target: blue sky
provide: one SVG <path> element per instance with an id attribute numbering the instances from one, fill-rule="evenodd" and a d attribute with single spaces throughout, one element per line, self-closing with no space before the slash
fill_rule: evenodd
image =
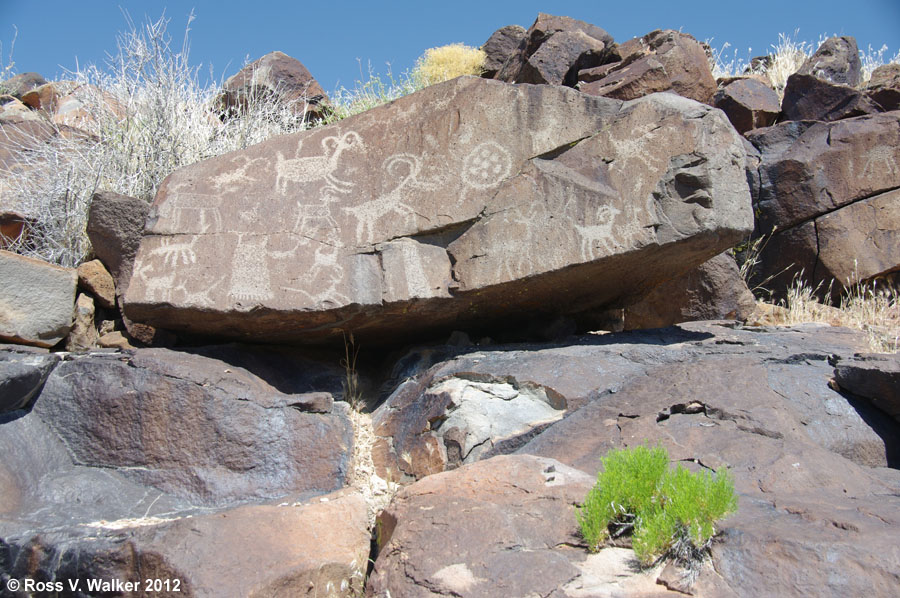
<path id="1" fill-rule="evenodd" d="M 235 73 L 249 56 L 251 60 L 278 49 L 302 61 L 329 93 L 339 85 L 352 88 L 369 62 L 377 72 L 384 73 L 388 62 L 396 74 L 410 68 L 426 48 L 457 42 L 478 46 L 495 30 L 510 23 L 528 27 L 540 11 L 574 17 L 602 27 L 620 42 L 658 28 L 680 29 L 703 41 L 711 38 L 714 48 L 728 42 L 746 60 L 749 47 L 754 55 L 765 54 L 781 33 L 791 34 L 799 28 L 798 40 L 816 41 L 821 34 L 855 35 L 861 48 L 889 46 L 889 57 L 900 51 L 900 0 L 795 0 L 607 1 L 516 1 L 378 2 L 272 0 L 231 2 L 227 0 L 105 0 L 55 1 L 0 0 L 0 42 L 4 43 L 1 66 L 6 65 L 16 26 L 18 33 L 12 58 L 16 72 L 37 71 L 49 79 L 60 77 L 65 69 L 90 63 L 102 64 L 106 54 L 116 50 L 116 33 L 127 28 L 121 8 L 128 11 L 136 23 L 165 14 L 170 18 L 169 31 L 179 44 L 192 8 L 196 18 L 191 25 L 191 64 L 202 65 L 201 73 L 213 72 L 217 80 Z"/>

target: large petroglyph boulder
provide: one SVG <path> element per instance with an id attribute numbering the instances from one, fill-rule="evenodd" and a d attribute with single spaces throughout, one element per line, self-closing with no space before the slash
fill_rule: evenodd
<path id="1" fill-rule="evenodd" d="M 719 111 L 672 94 L 658 94 L 626 103 L 558 87 L 519 85 L 468 77 L 438 85 L 330 126 L 278 138 L 177 171 L 165 181 L 153 205 L 126 297 L 126 316 L 152 325 L 197 334 L 287 342 L 314 342 L 340 337 L 342 328 L 376 341 L 394 340 L 394 333 L 491 322 L 511 313 L 523 316 L 569 313 L 630 298 L 706 260 L 737 242 L 753 226 L 744 168 L 745 151 L 737 134 Z"/>

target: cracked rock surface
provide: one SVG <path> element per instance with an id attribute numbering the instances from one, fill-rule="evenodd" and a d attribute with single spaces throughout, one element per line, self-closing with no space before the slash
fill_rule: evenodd
<path id="1" fill-rule="evenodd" d="M 325 366 L 304 379 L 296 369 L 291 378 L 299 393 L 283 393 L 243 367 L 202 355 L 157 348 L 52 356 L 43 385 L 36 389 L 29 408 L 0 414 L 0 577 L 51 579 L 112 577 L 130 581 L 155 577 L 181 580 L 180 596 L 296 595 L 318 588 L 322 595 L 345 596 L 361 591 L 369 543 L 366 502 L 357 492 L 345 489 L 354 437 L 345 404 L 333 402 L 330 392 L 303 392 L 308 381 L 324 389 Z M 25 358 L 46 358 L 7 351 L 0 364 L 27 365 Z M 226 347 L 208 350 L 223 355 L 235 352 Z M 24 378 L 15 370 L 11 379 L 17 384 Z M 98 595 L 85 589 L 76 596 Z"/>
<path id="2" fill-rule="evenodd" d="M 382 517 L 385 531 L 371 587 L 372 595 L 553 596 L 665 595 L 665 575 L 657 570 L 636 578 L 610 548 L 588 559 L 584 550 L 566 551 L 579 543 L 573 507 L 536 482 L 531 486 L 519 480 L 537 476 L 548 466 L 514 459 L 543 457 L 587 473 L 592 482 L 608 450 L 644 444 L 665 446 L 671 459 L 695 471 L 728 467 L 739 495 L 739 511 L 721 524 L 722 533 L 693 590 L 697 596 L 891 596 L 898 584 L 896 532 L 900 523 L 900 429 L 892 418 L 859 398 L 831 389 L 835 363 L 850 363 L 863 338 L 849 330 L 813 325 L 776 329 L 740 329 L 719 323 L 697 322 L 666 329 L 574 338 L 564 345 L 514 345 L 465 351 L 424 371 L 387 402 L 380 415 L 396 436 L 383 444 L 382 465 L 396 476 L 422 475 L 415 462 L 441 441 L 429 428 L 415 428 L 414 405 L 431 410 L 424 420 L 438 421 L 441 405 L 426 391 L 448 376 L 500 380 L 539 386 L 566 406 L 566 417 L 526 437 L 512 456 L 491 458 L 422 478 L 402 491 Z M 403 441 L 407 460 L 392 453 Z M 517 593 L 520 578 L 534 593 Z M 520 532 L 522 518 L 537 530 Z M 555 531 L 551 540 L 544 536 L 544 525 Z"/>
<path id="3" fill-rule="evenodd" d="M 834 300 L 843 288 L 853 283 L 895 273 L 899 266 L 896 248 L 900 243 L 900 110 L 830 122 L 792 121 L 749 132 L 747 137 L 760 152 L 761 160 L 750 176 L 757 181 L 752 189 L 757 215 L 757 235 L 770 235 L 762 246 L 752 286 L 766 280 L 765 287 L 780 297 L 800 273 L 811 287 L 832 288 Z"/>
<path id="4" fill-rule="evenodd" d="M 154 202 L 126 296 L 125 313 L 132 320 L 183 332 L 260 341 L 315 343 L 341 339 L 341 328 L 372 345 L 463 325 L 488 325 L 504 318 L 573 313 L 628 299 L 708 259 L 739 241 L 752 227 L 743 142 L 719 111 L 673 94 L 656 94 L 627 102 L 589 96 L 558 86 L 516 85 L 465 76 L 439 84 L 329 126 L 285 136 L 178 170 L 164 182 Z"/>

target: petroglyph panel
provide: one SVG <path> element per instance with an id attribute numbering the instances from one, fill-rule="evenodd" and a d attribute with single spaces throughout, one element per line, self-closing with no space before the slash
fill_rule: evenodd
<path id="1" fill-rule="evenodd" d="M 174 172 L 161 188 L 136 263 L 135 286 L 128 290 L 126 313 L 137 321 L 228 336 L 286 341 L 335 337 L 343 327 L 372 331 L 394 327 L 429 326 L 497 316 L 498 304 L 515 311 L 514 299 L 533 305 L 558 305 L 553 297 L 533 298 L 527 281 L 560 271 L 576 273 L 580 266 L 642 251 L 660 244 L 659 230 L 668 230 L 666 244 L 712 229 L 723 245 L 743 233 L 751 221 L 740 140 L 722 116 L 705 105 L 660 95 L 628 103 L 585 95 L 564 87 L 516 86 L 475 78 L 463 78 L 431 87 L 336 124 L 278 138 Z M 522 281 L 522 290 L 497 297 L 479 292 Z M 697 253 L 715 254 L 724 249 L 714 243 Z M 628 293 L 630 280 L 607 285 Z M 642 272 L 643 280 L 667 273 Z"/>
<path id="2" fill-rule="evenodd" d="M 761 130 L 748 138 L 763 151 L 759 170 L 761 185 L 759 193 L 760 222 L 764 231 L 789 228 L 858 200 L 900 187 L 900 111 L 845 119 L 830 123 L 818 123 L 798 130 L 795 124 L 785 123 Z"/>
<path id="3" fill-rule="evenodd" d="M 397 302 L 412 299 L 421 299 L 451 296 L 448 289 L 451 279 L 451 263 L 446 251 L 441 247 L 418 242 L 412 239 L 403 238 L 385 244 L 379 248 L 384 276 L 383 297 L 386 303 Z"/>

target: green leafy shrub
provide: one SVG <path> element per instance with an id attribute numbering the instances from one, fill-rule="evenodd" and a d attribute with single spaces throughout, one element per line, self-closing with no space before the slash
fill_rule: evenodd
<path id="1" fill-rule="evenodd" d="M 581 532 L 591 551 L 598 551 L 606 541 L 630 533 L 635 553 L 642 565 L 648 566 L 664 558 L 671 558 L 688 567 L 701 559 L 716 531 L 714 522 L 737 509 L 737 501 L 732 480 L 726 469 L 721 468 L 713 475 L 708 472 L 695 474 L 680 466 L 673 470 L 668 469 L 668 452 L 662 447 L 651 448 L 639 446 L 632 449 L 613 450 L 602 459 L 603 469 L 596 484 L 577 513 Z"/>
<path id="2" fill-rule="evenodd" d="M 458 43 L 429 49 L 418 60 L 412 74 L 413 78 L 423 87 L 452 79 L 464 75 L 481 75 L 486 57 L 484 51 Z"/>

